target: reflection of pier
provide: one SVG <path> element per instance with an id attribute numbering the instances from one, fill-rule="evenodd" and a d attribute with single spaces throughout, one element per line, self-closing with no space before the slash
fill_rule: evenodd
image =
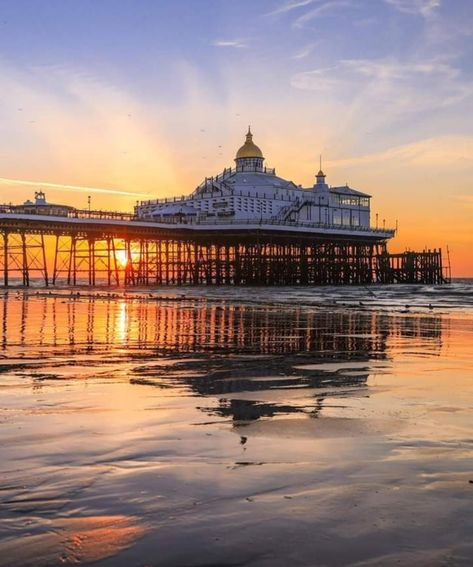
<path id="1" fill-rule="evenodd" d="M 108 294 L 104 296 L 39 295 L 11 291 L 1 298 L 1 330 L 0 351 L 7 359 L 20 358 L 25 344 L 44 359 L 86 353 L 106 354 L 103 364 L 116 364 L 123 360 L 136 361 L 136 370 L 131 372 L 130 379 L 133 384 L 187 390 L 202 398 L 216 399 L 218 404 L 201 403 L 199 407 L 207 413 L 230 417 L 236 421 L 245 421 L 282 414 L 302 413 L 316 417 L 329 391 L 331 400 L 353 395 L 369 395 L 367 380 L 374 364 L 382 364 L 392 349 L 406 348 L 406 344 L 423 342 L 425 352 L 437 354 L 441 346 L 443 318 L 431 314 L 418 316 L 366 311 L 336 310 L 324 311 L 288 306 L 253 305 L 163 300 L 140 297 L 125 299 Z M 335 363 L 333 368 L 318 368 L 320 363 Z M 349 363 L 343 368 L 336 367 L 339 362 Z"/>
<path id="2" fill-rule="evenodd" d="M 18 276 L 22 285 L 29 286 L 32 278 L 40 278 L 45 285 L 67 284 L 106 285 L 264 285 L 364 284 L 371 283 L 440 283 L 444 282 L 441 251 L 437 250 L 390 255 L 385 245 L 392 232 L 379 229 L 356 230 L 352 227 L 287 224 L 280 225 L 266 221 L 239 225 L 228 222 L 226 226 L 198 224 L 186 226 L 140 221 L 127 214 L 74 211 L 63 217 L 20 214 L 5 211 L 0 213 L 0 233 L 2 237 L 0 259 L 0 282 L 7 287 Z"/>
<path id="3" fill-rule="evenodd" d="M 71 346 L 99 351 L 104 348 L 140 348 L 143 352 L 180 354 L 197 353 L 227 354 L 276 355 L 314 353 L 321 359 L 330 359 L 334 352 L 344 353 L 345 359 L 364 352 L 377 357 L 385 352 L 387 342 L 402 338 L 415 337 L 428 339 L 432 344 L 440 346 L 442 320 L 440 316 L 430 315 L 409 316 L 373 311 L 335 309 L 323 310 L 280 305 L 250 305 L 208 302 L 204 300 L 195 300 L 136 297 L 121 298 L 118 294 L 82 295 L 65 293 L 51 296 L 47 293 L 17 292 L 10 291 L 0 296 L 2 324 L 2 349 L 12 348 L 16 345 L 28 344 L 47 348 Z"/>

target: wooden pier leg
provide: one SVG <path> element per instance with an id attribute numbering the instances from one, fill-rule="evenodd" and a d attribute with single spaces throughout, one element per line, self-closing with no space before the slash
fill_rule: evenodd
<path id="1" fill-rule="evenodd" d="M 107 284 L 109 288 L 111 285 L 112 271 L 111 262 L 112 264 L 111 251 L 111 242 L 110 237 L 106 237 L 106 255 L 107 277 Z"/>
<path id="2" fill-rule="evenodd" d="M 56 234 L 55 239 L 55 246 L 54 261 L 53 268 L 52 283 L 53 287 L 56 283 L 57 275 L 58 260 L 59 248 L 59 242 L 60 236 Z"/>
<path id="3" fill-rule="evenodd" d="M 194 240 L 193 247 L 193 255 L 192 276 L 192 281 L 194 285 L 198 285 L 199 283 L 199 245 Z"/>
<path id="4" fill-rule="evenodd" d="M 231 281 L 231 259 L 230 246 L 227 242 L 225 245 L 225 284 L 229 286 L 232 282 Z"/>
<path id="5" fill-rule="evenodd" d="M 165 240 L 165 248 L 164 252 L 165 260 L 164 259 L 165 265 L 165 284 L 168 285 L 170 284 L 170 280 L 169 275 L 170 275 L 169 264 L 170 260 L 169 253 L 169 240 Z"/>
<path id="6" fill-rule="evenodd" d="M 112 236 L 111 241 L 111 243 L 113 259 L 114 270 L 115 280 L 116 285 L 119 286 L 120 284 L 118 265 L 116 255 L 115 240 Z"/>
<path id="7" fill-rule="evenodd" d="M 216 285 L 221 285 L 222 281 L 221 274 L 221 246 L 217 243 L 214 248 L 215 252 L 215 281 Z"/>
<path id="8" fill-rule="evenodd" d="M 48 274 L 47 259 L 45 247 L 44 236 L 45 235 L 41 234 L 41 246 L 42 250 L 43 268 L 44 278 L 45 282 L 45 286 L 48 287 L 49 283 Z"/>
<path id="9" fill-rule="evenodd" d="M 3 285 L 8 288 L 9 283 L 9 279 L 8 260 L 9 256 L 8 253 L 8 249 L 9 233 L 5 231 L 3 234 L 3 253 L 4 263 L 3 278 L 4 280 Z"/>
<path id="10" fill-rule="evenodd" d="M 27 253 L 26 236 L 24 232 L 21 233 L 22 253 L 22 262 L 23 284 L 25 286 L 29 286 L 29 270 Z"/>
<path id="11" fill-rule="evenodd" d="M 77 284 L 77 236 L 75 236 L 72 243 L 71 244 L 73 245 L 72 250 L 72 282 L 74 286 Z"/>
<path id="12" fill-rule="evenodd" d="M 162 240 L 156 241 L 156 265 L 157 263 L 156 270 L 156 284 L 161 285 L 162 285 L 163 274 L 162 265 L 162 241 L 160 241 Z"/>
<path id="13" fill-rule="evenodd" d="M 73 245 L 74 237 L 71 236 L 70 238 L 69 259 L 68 264 L 68 268 L 67 285 L 71 285 L 72 268 L 73 264 Z"/>
<path id="14" fill-rule="evenodd" d="M 95 286 L 96 282 L 97 261 L 96 254 L 96 243 L 95 239 L 92 239 L 92 285 Z"/>
<path id="15" fill-rule="evenodd" d="M 182 283 L 182 242 L 183 241 L 179 240 L 176 243 L 176 281 L 177 285 L 181 285 Z"/>
<path id="16" fill-rule="evenodd" d="M 128 262 L 129 274 L 127 283 L 129 284 L 131 280 L 131 285 L 136 285 L 135 272 L 131 248 L 131 243 L 130 239 L 126 239 L 126 246 Z"/>

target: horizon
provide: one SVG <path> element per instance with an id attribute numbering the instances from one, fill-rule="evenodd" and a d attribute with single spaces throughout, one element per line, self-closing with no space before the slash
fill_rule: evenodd
<path id="1" fill-rule="evenodd" d="M 130 211 L 137 200 L 188 194 L 205 178 L 231 165 L 249 123 L 270 167 L 275 167 L 279 176 L 311 187 L 321 153 L 329 185 L 348 185 L 373 195 L 372 213 L 392 226 L 399 220 L 399 234 L 390 242 L 390 250 L 435 248 L 450 249 L 454 278 L 473 276 L 471 250 L 473 195 L 471 189 L 473 137 L 470 107 L 473 90 L 470 37 L 473 7 L 467 0 L 451 4 L 439 0 L 326 1 L 319 0 L 242 2 L 237 5 L 212 0 L 201 3 L 198 12 L 188 0 L 179 3 L 115 1 L 70 3 L 48 0 L 39 8 L 30 0 L 3 3 L 0 11 L 1 85 L 3 91 L 0 172 L 1 201 L 20 203 L 31 197 L 35 188 L 45 190 L 49 201 L 87 208 L 87 195 L 92 194 L 92 207 Z"/>

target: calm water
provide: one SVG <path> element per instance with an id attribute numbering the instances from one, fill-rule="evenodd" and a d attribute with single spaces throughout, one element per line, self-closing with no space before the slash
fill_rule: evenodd
<path id="1" fill-rule="evenodd" d="M 473 282 L 464 281 L 436 288 L 426 286 L 299 289 L 177 289 L 124 291 L 0 291 L 0 563 L 1 567 L 68 565 L 208 567 L 212 566 L 473 565 Z"/>

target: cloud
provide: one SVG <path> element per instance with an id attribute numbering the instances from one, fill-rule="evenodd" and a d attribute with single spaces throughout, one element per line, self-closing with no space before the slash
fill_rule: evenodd
<path id="1" fill-rule="evenodd" d="M 439 0 L 385 0 L 386 3 L 392 6 L 399 11 L 403 13 L 415 15 L 419 15 L 425 17 L 431 16 L 434 12 L 434 11 L 440 7 L 441 1 Z"/>
<path id="2" fill-rule="evenodd" d="M 356 98 L 358 104 L 365 102 L 364 111 L 387 109 L 391 116 L 453 105 L 473 94 L 473 82 L 464 79 L 460 70 L 445 59 L 437 59 L 402 61 L 392 58 L 375 60 L 365 59 L 348 59 L 339 61 L 336 65 L 295 74 L 291 79 L 291 84 L 294 88 L 329 93 L 346 104 L 352 104 Z"/>
<path id="3" fill-rule="evenodd" d="M 213 46 L 218 47 L 242 48 L 247 47 L 247 43 L 245 40 L 239 39 L 234 39 L 232 40 L 217 40 L 213 42 L 212 43 Z"/>
<path id="4" fill-rule="evenodd" d="M 352 7 L 355 5 L 349 0 L 335 0 L 330 2 L 327 2 L 313 9 L 298 17 L 293 23 L 293 27 L 297 28 L 301 28 L 310 21 L 330 14 L 330 13 L 338 11 L 341 8 L 348 7 Z"/>
<path id="5" fill-rule="evenodd" d="M 37 181 L 14 179 L 0 177 L 0 184 L 9 185 L 13 185 L 32 186 L 38 189 L 44 188 L 61 189 L 66 189 L 74 191 L 89 193 L 96 193 L 127 196 L 150 196 L 146 193 L 132 192 L 123 190 L 81 186 L 67 184 L 53 183 L 41 181 Z"/>
<path id="6" fill-rule="evenodd" d="M 285 13 L 290 12 L 296 9 L 307 6 L 321 0 L 292 0 L 294 1 L 284 3 L 280 7 L 269 13 L 266 15 L 276 15 Z"/>
<path id="7" fill-rule="evenodd" d="M 294 55 L 293 54 L 292 59 L 302 59 L 308 57 L 313 51 L 316 45 L 315 43 L 306 46 L 299 51 Z"/>
<path id="8" fill-rule="evenodd" d="M 381 152 L 361 156 L 353 158 L 330 161 L 330 165 L 342 167 L 380 164 L 391 163 L 405 166 L 415 166 L 427 168 L 434 168 L 440 170 L 446 168 L 450 170 L 473 169 L 473 164 L 471 158 L 473 154 L 473 136 L 444 136 L 425 139 L 411 143 L 393 147 Z"/>

